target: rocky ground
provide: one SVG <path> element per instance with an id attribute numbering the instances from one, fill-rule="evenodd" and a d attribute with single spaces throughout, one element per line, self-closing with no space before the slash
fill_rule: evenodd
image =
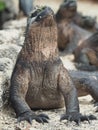
<path id="1" fill-rule="evenodd" d="M 44 124 L 40 124 L 35 121 L 32 121 L 32 125 L 28 124 L 25 120 L 25 122 L 17 123 L 14 112 L 13 111 L 10 107 L 10 105 L 6 105 L 7 103 L 6 97 L 8 97 L 8 92 L 7 94 L 8 88 L 8 87 L 10 84 L 10 79 L 13 68 L 18 54 L 22 46 L 24 39 L 24 32 L 26 24 L 26 18 L 22 19 L 8 22 L 4 25 L 5 30 L 0 31 L 0 130 L 98 130 L 98 120 L 91 121 L 90 124 L 87 121 L 83 122 L 80 123 L 80 126 L 77 126 L 74 122 L 70 123 L 66 121 L 67 120 L 61 122 L 59 121 L 61 114 L 63 114 L 65 112 L 65 108 L 60 109 L 56 110 L 42 111 L 43 110 L 37 111 L 35 112 L 38 113 L 43 113 L 47 114 L 50 118 L 49 123 L 42 125 Z M 80 109 L 81 113 L 86 114 L 94 114 L 98 119 L 98 113 L 95 113 L 95 108 L 92 102 L 92 98 L 88 95 L 89 96 L 81 97 L 79 99 L 80 105 Z M 86 1 L 85 5 L 83 2 L 79 2 L 78 4 L 79 6 L 79 10 L 86 14 L 94 16 L 97 16 L 98 14 L 98 5 L 96 4 L 95 3 L 92 10 L 92 5 L 90 2 L 88 5 Z M 49 5 L 56 11 L 61 1 L 59 0 L 53 2 L 53 1 L 44 0 L 42 3 L 41 0 L 37 1 L 37 0 L 35 2 L 36 4 L 45 5 Z M 75 69 L 74 65 L 70 60 L 74 58 L 71 56 L 67 56 L 66 58 L 63 54 L 61 57 L 61 58 L 66 68 L 71 69 Z M 91 10 L 88 11 L 88 8 L 89 9 Z M 4 102 L 5 104 L 5 105 L 3 104 Z M 3 93 L 3 98 L 2 96 Z M 6 94 L 5 92 L 6 90 Z"/>

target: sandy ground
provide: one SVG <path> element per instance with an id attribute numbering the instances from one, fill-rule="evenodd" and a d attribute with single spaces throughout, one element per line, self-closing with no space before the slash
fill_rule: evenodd
<path id="1" fill-rule="evenodd" d="M 7 108 L 7 111 L 0 112 L 0 130 L 98 130 L 98 120 L 91 121 L 90 125 L 87 121 L 83 122 L 80 123 L 80 126 L 77 126 L 74 122 L 70 123 L 69 124 L 66 120 L 62 122 L 59 121 L 61 114 L 63 114 L 65 111 L 64 107 L 63 109 L 56 110 L 44 111 L 41 110 L 36 112 L 37 113 L 44 113 L 48 114 L 51 120 L 50 120 L 48 124 L 43 124 L 45 125 L 40 124 L 35 121 L 32 122 L 32 125 L 30 125 L 26 122 L 18 123 L 17 125 L 16 121 L 15 116 L 11 110 L 10 112 Z M 97 117 L 98 117 L 98 113 L 95 113 L 95 109 L 94 106 L 91 101 L 92 101 L 92 98 L 90 96 L 87 96 L 79 98 L 80 105 L 80 109 L 81 113 L 86 114 L 93 114 Z M 95 3 L 95 4 L 84 2 L 84 4 L 81 0 L 81 2 L 78 2 L 78 10 L 83 12 L 83 13 L 88 15 L 97 16 L 98 18 L 98 4 Z M 43 3 L 42 0 L 35 0 L 35 4 L 40 5 L 47 5 L 53 8 L 55 12 L 56 12 L 58 8 L 60 3 L 63 1 L 59 0 L 43 0 Z M 62 57 L 63 62 L 67 68 L 74 68 L 73 64 L 72 64 L 68 61 L 68 57 L 66 60 L 66 57 Z"/>

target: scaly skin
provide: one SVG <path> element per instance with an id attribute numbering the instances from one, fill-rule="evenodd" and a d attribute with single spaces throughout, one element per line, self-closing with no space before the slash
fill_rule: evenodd
<path id="1" fill-rule="evenodd" d="M 81 27 L 87 30 L 92 32 L 96 32 L 98 29 L 97 25 L 98 26 L 96 19 L 96 17 L 86 16 L 85 16 L 81 13 L 77 12 L 73 20 L 75 24 L 76 24 Z"/>
<path id="2" fill-rule="evenodd" d="M 97 48 L 98 36 L 98 32 L 94 34 L 78 26 L 80 24 L 82 24 L 78 21 L 84 22 L 83 24 L 85 23 L 85 19 L 82 19 L 82 16 L 77 13 L 77 6 L 76 1 L 72 0 L 70 0 L 62 3 L 56 15 L 56 19 L 58 27 L 58 47 L 60 51 L 65 50 L 65 53 L 68 54 L 73 53 L 75 57 L 75 62 L 77 62 L 79 62 L 80 64 L 77 63 L 76 64 L 76 66 L 78 69 L 92 71 L 98 70 L 98 66 L 97 53 L 98 49 Z M 83 26 L 85 26 L 84 24 Z"/>
<path id="3" fill-rule="evenodd" d="M 40 123 L 48 122 L 48 116 L 43 114 L 37 115 L 30 110 L 33 109 L 51 109 L 64 107 L 64 103 L 66 107 L 66 112 L 61 118 L 61 120 L 66 119 L 72 121 L 74 121 L 79 124 L 80 120 L 82 121 L 84 120 L 88 120 L 88 116 L 82 116 L 79 111 L 79 104 L 77 96 L 77 92 L 74 84 L 68 72 L 63 65 L 63 64 L 60 59 L 58 54 L 57 43 L 57 29 L 56 24 L 54 18 L 54 14 L 52 10 L 48 7 L 44 7 L 44 8 L 37 10 L 37 13 L 33 12 L 28 20 L 28 26 L 27 26 L 25 39 L 23 47 L 18 57 L 11 79 L 10 96 L 10 100 L 15 111 L 19 122 L 23 120 L 27 120 L 30 124 L 31 123 L 33 119 L 34 119 Z M 36 15 L 35 19 L 34 20 L 35 13 Z"/>
<path id="4" fill-rule="evenodd" d="M 58 30 L 58 47 L 60 51 L 66 50 L 66 53 L 72 53 L 77 46 L 78 46 L 79 42 L 83 40 L 84 39 L 85 39 L 91 35 L 91 32 L 89 32 L 86 30 L 78 26 L 75 21 L 77 21 L 77 8 L 76 1 L 72 0 L 68 0 L 70 1 L 66 1 L 62 4 L 61 5 L 59 9 L 56 14 L 56 19 Z"/>
<path id="5" fill-rule="evenodd" d="M 91 72 L 81 71 L 73 70 L 69 70 L 69 73 L 73 80 L 78 92 L 78 96 L 85 96 L 89 94 L 92 96 L 96 103 L 97 101 L 98 103 L 98 73 L 96 72 Z"/>
<path id="6" fill-rule="evenodd" d="M 81 43 L 78 47 L 74 50 L 75 62 L 80 63 L 81 63 L 81 65 L 77 64 L 76 65 L 77 68 L 83 70 L 95 71 L 98 70 L 98 57 L 97 59 L 98 53 L 98 32 L 95 33 L 90 37 L 82 42 Z"/>

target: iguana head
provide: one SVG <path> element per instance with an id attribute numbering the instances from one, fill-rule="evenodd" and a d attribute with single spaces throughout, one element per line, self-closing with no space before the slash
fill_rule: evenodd
<path id="1" fill-rule="evenodd" d="M 75 0 L 65 0 L 60 6 L 60 7 L 56 15 L 56 19 L 59 20 L 64 19 L 68 19 L 73 18 L 76 13 L 77 9 L 77 4 Z"/>
<path id="2" fill-rule="evenodd" d="M 31 26 L 37 26 L 41 25 L 42 27 L 42 25 L 47 26 L 52 26 L 54 22 L 54 13 L 52 9 L 49 7 L 45 6 L 43 7 L 39 7 L 31 12 L 28 18 L 27 23 L 27 28 L 29 28 Z"/>

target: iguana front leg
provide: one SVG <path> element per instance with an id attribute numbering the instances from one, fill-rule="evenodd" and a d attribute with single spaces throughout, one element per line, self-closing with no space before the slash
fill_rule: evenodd
<path id="1" fill-rule="evenodd" d="M 17 71 L 13 73 L 11 80 L 10 95 L 10 99 L 12 106 L 14 109 L 16 113 L 17 119 L 18 117 L 18 122 L 26 120 L 27 121 L 31 124 L 32 124 L 32 120 L 34 120 L 34 118 L 37 122 L 41 123 L 48 122 L 48 118 L 49 119 L 47 115 L 43 114 L 37 115 L 34 113 L 32 111 L 26 102 L 25 99 L 26 94 L 29 86 L 28 87 L 30 78 L 28 71 L 30 70 L 27 70 L 25 67 L 25 69 L 22 67 L 18 66 Z"/>
<path id="2" fill-rule="evenodd" d="M 80 121 L 84 121 L 85 120 L 89 121 L 89 117 L 91 119 L 95 119 L 95 117 L 93 116 L 83 116 L 79 111 L 79 104 L 78 100 L 77 91 L 74 84 L 67 71 L 63 66 L 60 70 L 59 79 L 59 88 L 64 97 L 66 109 L 66 114 L 63 115 L 60 120 L 62 120 L 66 119 L 70 121 L 75 121 L 78 125 Z"/>

